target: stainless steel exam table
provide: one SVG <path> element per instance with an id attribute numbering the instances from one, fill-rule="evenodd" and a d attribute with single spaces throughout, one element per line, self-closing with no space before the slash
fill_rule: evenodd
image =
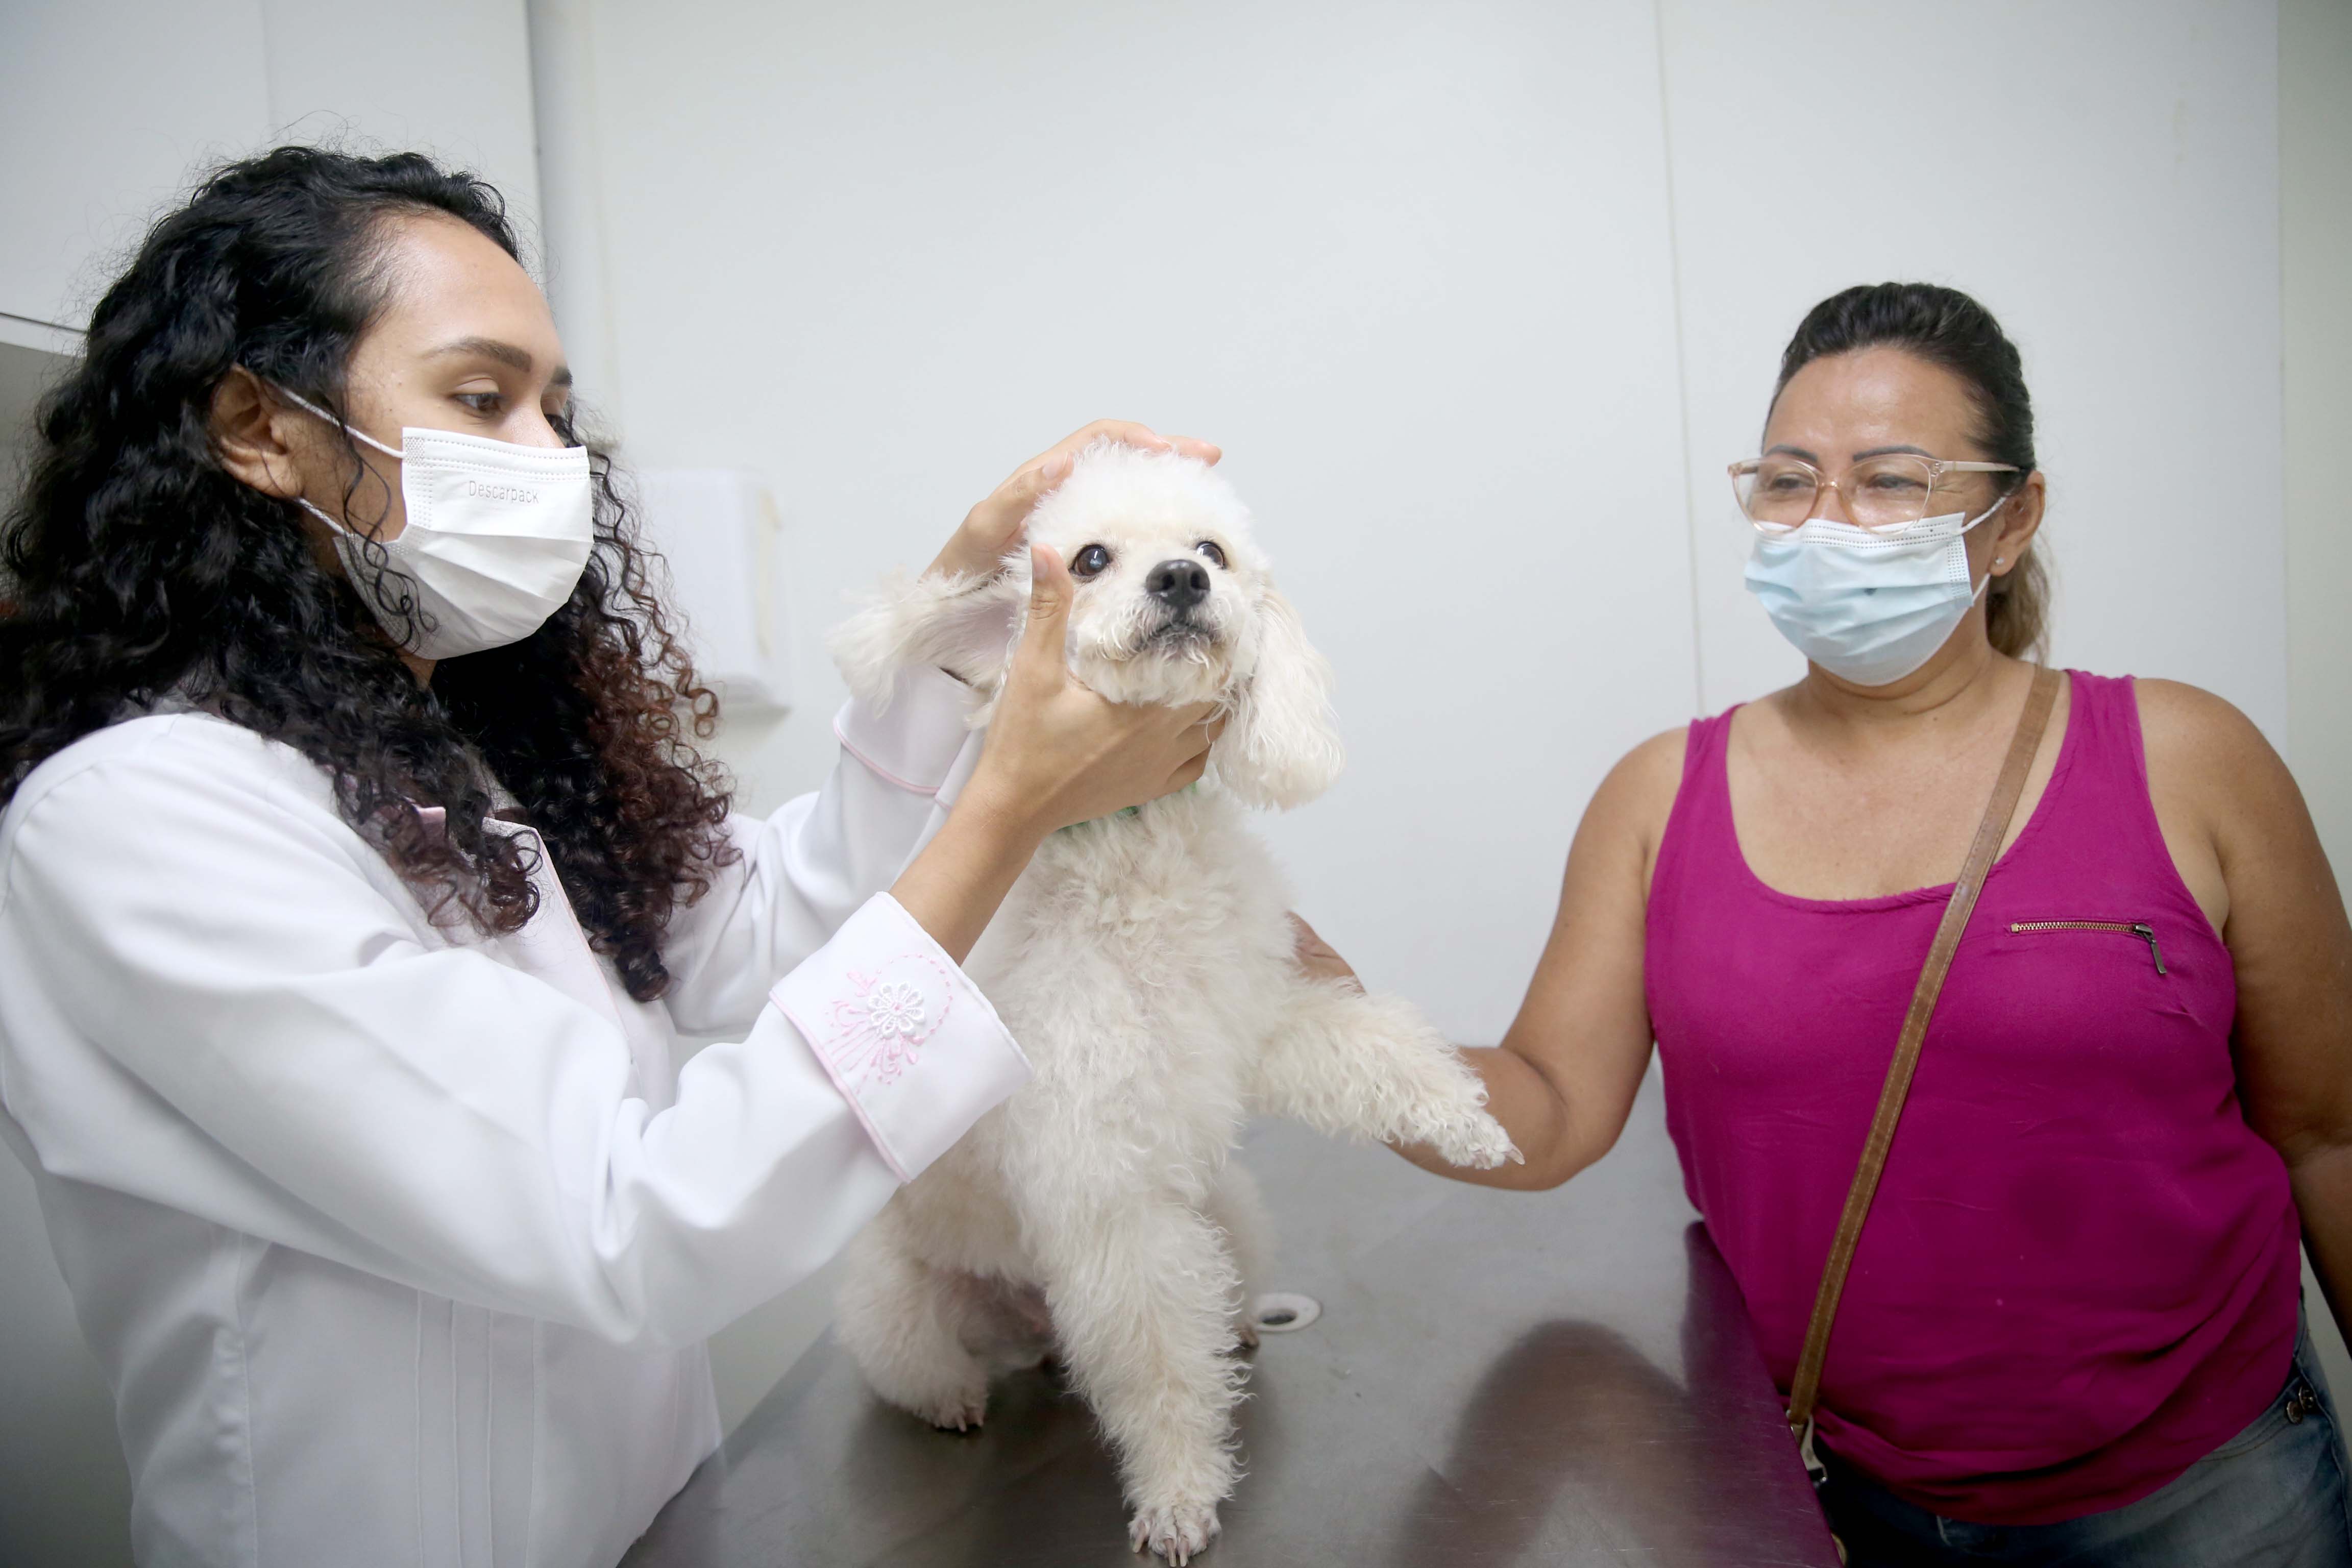
<path id="1" fill-rule="evenodd" d="M 1244 1151 L 1279 1226 L 1278 1263 L 1265 1288 L 1315 1298 L 1322 1316 L 1302 1330 L 1265 1335 L 1239 1416 L 1245 1477 L 1223 1511 L 1223 1534 L 1199 1561 L 1208 1568 L 1348 1567 L 1480 1568 L 1499 1564 L 1834 1565 L 1837 1556 L 1784 1426 L 1735 1284 L 1684 1200 L 1654 1071 L 1617 1150 L 1559 1191 L 1536 1195 L 1488 1192 L 1428 1177 L 1384 1150 L 1339 1145 L 1284 1123 L 1254 1126 Z M 805 1354 L 625 1558 L 624 1568 L 1088 1568 L 1133 1565 L 1117 1478 L 1084 1405 L 1044 1373 L 999 1379 L 981 1436 L 940 1435 L 875 1400 L 829 1339 Z"/>

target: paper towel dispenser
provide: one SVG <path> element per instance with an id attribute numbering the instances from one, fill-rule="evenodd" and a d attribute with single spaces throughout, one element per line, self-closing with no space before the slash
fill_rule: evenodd
<path id="1" fill-rule="evenodd" d="M 731 708 L 780 712 L 790 709 L 790 653 L 781 582 L 781 521 L 774 501 L 758 475 L 729 469 L 649 468 L 638 472 L 644 539 L 668 563 L 673 604 L 686 622 L 688 641 L 698 671 Z"/>

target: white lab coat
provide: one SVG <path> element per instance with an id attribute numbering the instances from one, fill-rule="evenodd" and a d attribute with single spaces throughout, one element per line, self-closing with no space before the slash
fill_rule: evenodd
<path id="1" fill-rule="evenodd" d="M 971 763 L 965 689 L 929 670 L 905 679 L 890 706 L 844 710 L 842 760 L 823 793 L 730 826 L 743 858 L 668 929 L 668 994 L 640 1005 L 587 945 L 554 876 L 542 868 L 537 917 L 502 938 L 437 927 L 389 867 L 333 810 L 325 776 L 290 749 L 193 711 L 143 715 L 82 739 L 34 771 L 0 820 L 0 1133 L 30 1167 L 82 1327 L 110 1380 L 134 1490 L 132 1539 L 142 1563 L 274 1568 L 613 1564 L 720 1438 L 704 1338 L 809 1274 L 1029 1070 L 983 996 L 886 892 Z M 679 1035 L 724 1035 L 726 1042 L 677 1065 Z"/>

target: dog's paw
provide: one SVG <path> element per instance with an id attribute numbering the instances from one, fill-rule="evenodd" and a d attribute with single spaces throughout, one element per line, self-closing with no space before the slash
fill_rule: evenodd
<path id="1" fill-rule="evenodd" d="M 1181 1503 L 1138 1510 L 1130 1523 L 1130 1547 L 1139 1553 L 1148 1548 L 1171 1564 L 1181 1565 L 1204 1550 L 1221 1529 L 1215 1504 Z"/>
<path id="2" fill-rule="evenodd" d="M 1452 1164 L 1465 1169 L 1493 1170 L 1509 1162 L 1523 1162 L 1523 1157 L 1502 1125 L 1492 1115 L 1480 1109 L 1466 1108 L 1433 1126 L 1425 1141 Z"/>
<path id="3" fill-rule="evenodd" d="M 911 1412 L 939 1431 L 962 1433 L 980 1430 L 983 1424 L 988 1399 L 985 1384 L 974 1389 L 967 1389 L 923 1403 Z"/>

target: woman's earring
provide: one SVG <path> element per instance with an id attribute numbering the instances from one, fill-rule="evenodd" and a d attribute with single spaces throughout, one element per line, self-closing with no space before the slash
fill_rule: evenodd
<path id="1" fill-rule="evenodd" d="M 1995 556 L 1993 563 L 1997 567 L 2004 564 L 2004 558 Z"/>

